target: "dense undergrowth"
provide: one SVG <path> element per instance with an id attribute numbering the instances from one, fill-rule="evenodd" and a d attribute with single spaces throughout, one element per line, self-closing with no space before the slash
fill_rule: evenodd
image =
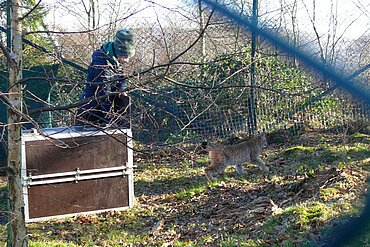
<path id="1" fill-rule="evenodd" d="M 269 174 L 262 173 L 257 167 L 250 165 L 244 166 L 249 175 L 240 177 L 231 166 L 224 175 L 214 182 L 207 182 L 203 170 L 208 161 L 207 155 L 194 146 L 161 150 L 149 154 L 143 153 L 135 154 L 135 190 L 136 202 L 134 208 L 120 212 L 108 212 L 97 215 L 81 215 L 65 219 L 56 219 L 43 222 L 28 224 L 29 246 L 226 246 L 322 246 L 331 242 L 338 232 L 342 234 L 341 227 L 362 214 L 368 187 L 366 180 L 370 171 L 370 136 L 362 134 L 345 135 L 321 132 L 309 131 L 295 136 L 287 136 L 285 132 L 268 136 L 269 145 L 262 153 L 262 158 L 271 170 Z M 369 246 L 370 232 L 369 227 L 344 246 Z M 2 225 L 1 241 L 5 244 L 7 234 L 6 225 Z"/>

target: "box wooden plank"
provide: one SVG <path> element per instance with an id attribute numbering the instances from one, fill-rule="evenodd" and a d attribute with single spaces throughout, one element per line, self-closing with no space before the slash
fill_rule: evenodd
<path id="1" fill-rule="evenodd" d="M 114 208 L 129 207 L 128 179 L 126 175 L 125 177 L 113 177 L 81 181 L 77 183 L 72 182 L 46 185 L 31 186 L 28 190 L 29 218 L 37 218 L 85 212 L 105 210 Z"/>
<path id="2" fill-rule="evenodd" d="M 58 142 L 54 140 L 41 140 L 29 141 L 25 143 L 26 149 L 27 173 L 31 172 L 34 175 L 74 171 L 78 168 L 82 170 L 94 169 L 106 167 L 114 167 L 126 165 L 128 160 L 127 153 L 127 148 L 124 144 L 117 142 L 117 140 L 108 136 L 101 135 L 99 136 L 93 136 L 69 138 L 62 138 L 63 142 L 72 147 L 70 148 L 62 148 L 58 146 Z M 118 139 L 123 143 L 127 143 L 127 137 L 123 134 L 116 134 L 114 137 Z"/>

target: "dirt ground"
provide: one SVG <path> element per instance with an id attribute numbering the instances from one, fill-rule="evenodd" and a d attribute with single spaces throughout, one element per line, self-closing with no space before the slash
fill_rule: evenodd
<path id="1" fill-rule="evenodd" d="M 317 246 L 330 243 L 338 229 L 363 213 L 366 194 L 369 186 L 366 181 L 370 171 L 370 135 L 354 133 L 349 135 L 338 134 L 327 131 L 307 131 L 293 135 L 283 131 L 268 135 L 268 147 L 262 151 L 261 157 L 270 169 L 268 175 L 255 166 L 246 164 L 245 169 L 249 175 L 239 176 L 233 167 L 228 168 L 225 173 L 214 182 L 208 182 L 204 174 L 208 159 L 207 154 L 197 145 L 178 146 L 169 148 L 157 148 L 152 152 L 134 153 L 135 172 L 135 208 L 120 212 L 109 212 L 97 215 L 82 215 L 66 219 L 59 219 L 38 223 L 28 224 L 29 238 L 33 246 Z M 350 246 L 366 246 L 370 241 L 368 232 L 356 237 L 356 242 Z M 5 229 L 0 238 L 6 239 Z"/>

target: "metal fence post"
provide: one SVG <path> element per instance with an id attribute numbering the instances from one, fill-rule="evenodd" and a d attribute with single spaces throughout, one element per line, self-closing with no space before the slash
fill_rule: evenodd
<path id="1" fill-rule="evenodd" d="M 254 88 L 255 84 L 255 56 L 257 44 L 257 33 L 253 31 L 252 30 L 251 61 L 251 71 L 250 69 L 251 77 L 251 82 L 250 99 L 249 110 L 250 116 L 249 123 L 249 133 L 253 135 L 257 128 L 256 116 L 255 105 L 256 107 L 255 96 Z M 253 12 L 252 21 L 257 27 L 258 19 L 258 0 L 253 0 Z"/>

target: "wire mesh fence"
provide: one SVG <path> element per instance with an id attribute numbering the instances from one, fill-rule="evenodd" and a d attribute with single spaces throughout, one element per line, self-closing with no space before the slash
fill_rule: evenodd
<path id="1" fill-rule="evenodd" d="M 331 128 L 339 131 L 352 126 L 368 133 L 367 125 L 369 114 L 368 106 L 337 87 L 328 79 L 315 73 L 305 64 L 300 63 L 296 56 L 283 52 L 273 44 L 267 42 L 261 37 L 258 42 L 256 55 L 252 55 L 252 33 L 245 31 L 241 25 L 215 14 L 209 8 L 202 35 L 197 25 L 181 26 L 174 24 L 162 28 L 160 23 L 134 27 L 137 51 L 133 62 L 127 65 L 126 71 L 128 92 L 132 103 L 132 126 L 135 140 L 149 144 L 188 142 L 198 142 L 205 139 L 211 140 L 233 136 L 247 135 L 263 131 L 271 131 L 283 128 Z M 24 108 L 27 116 L 24 120 L 24 128 L 41 127 L 71 126 L 75 124 L 78 104 L 86 79 L 86 72 L 91 59 L 91 53 L 103 43 L 113 38 L 111 27 L 86 33 L 77 33 L 49 34 L 49 42 L 42 46 L 36 43 L 40 35 L 34 34 L 24 39 L 25 54 L 33 55 L 24 62 L 32 67 L 24 70 L 26 79 L 23 85 Z M 356 79 L 366 87 L 369 77 L 365 56 L 370 48 L 362 43 L 363 37 L 356 44 L 362 44 L 361 55 L 355 55 L 348 49 L 349 55 L 345 58 L 358 61 L 357 67 L 352 67 L 355 63 L 348 63 L 347 77 L 357 71 Z M 303 48 L 310 40 L 302 32 L 298 38 L 297 30 L 283 29 L 274 21 L 262 15 L 260 26 L 291 35 L 290 42 L 300 39 Z M 288 15 L 296 3 L 295 1 L 281 9 Z M 35 80 L 26 81 L 30 77 L 46 77 L 47 81 Z M 6 116 L 6 106 L 2 105 L 2 116 Z M 312 55 L 321 50 L 315 48 L 311 50 Z M 204 44 L 199 44 L 201 37 L 205 37 Z M 40 71 L 38 75 L 32 74 L 32 70 Z M 252 63 L 256 70 L 251 74 Z M 1 120 L 6 127 L 6 118 Z M 5 87 L 6 73 L 3 77 Z"/>
<path id="2" fill-rule="evenodd" d="M 182 82 L 182 88 L 178 85 L 145 93 L 141 93 L 139 97 L 133 97 L 135 109 L 146 108 L 147 119 L 139 124 L 144 128 L 137 132 L 139 140 L 146 135 L 151 141 L 162 137 L 161 141 L 177 137 L 193 141 L 198 141 L 204 139 L 224 138 L 232 136 L 252 134 L 256 131 L 271 131 L 283 128 L 302 128 L 303 124 L 307 128 L 326 129 L 331 128 L 344 129 L 349 126 L 359 124 L 363 127 L 362 131 L 369 131 L 365 126 L 368 119 L 368 108 L 359 101 L 353 98 L 342 90 L 337 89 L 329 94 L 324 94 L 333 86 L 328 83 L 312 77 L 303 70 L 288 66 L 289 72 L 281 73 L 286 65 L 280 64 L 264 69 L 258 66 L 259 70 L 256 75 L 257 86 L 250 87 L 250 78 L 247 64 L 233 70 L 239 71 L 236 75 L 231 76 L 230 68 L 225 68 L 224 64 L 213 78 L 206 78 L 201 81 L 192 81 Z M 235 57 L 227 61 L 222 62 L 236 65 Z M 153 126 L 157 126 L 158 132 L 153 131 Z M 215 71 L 207 71 L 212 75 Z M 133 122 L 139 121 L 134 117 Z M 217 70 L 216 66 L 210 70 Z M 270 74 L 277 74 L 275 78 Z M 221 73 L 225 73 L 224 79 Z"/>
<path id="3" fill-rule="evenodd" d="M 256 69 L 254 76 L 255 85 L 251 86 L 251 56 L 249 47 L 243 48 L 241 52 L 218 56 L 212 60 L 192 63 L 182 62 L 171 64 L 171 69 L 166 69 L 167 65 L 150 68 L 149 71 L 141 74 L 132 69 L 132 75 L 128 76 L 127 83 L 132 105 L 132 123 L 135 139 L 143 143 L 151 143 L 198 142 L 205 139 L 209 140 L 228 137 L 253 134 L 258 131 L 271 131 L 283 128 L 330 128 L 339 130 L 360 123 L 363 132 L 370 131 L 366 127 L 369 111 L 367 105 L 356 99 L 343 90 L 335 87 L 333 83 L 313 74 L 307 67 L 295 65 L 293 60 L 283 54 L 275 55 L 270 48 L 261 46 L 255 59 Z M 31 109 L 29 117 L 42 127 L 70 126 L 74 124 L 78 107 L 67 107 L 56 110 L 59 106 L 72 105 L 78 101 L 84 86 L 78 83 L 85 80 L 85 65 L 72 62 L 72 66 L 64 63 L 51 67 L 47 65 L 29 68 L 24 71 L 40 70 L 43 77 L 48 77 L 48 81 L 32 80 L 23 84 L 25 114 Z M 369 72 L 365 70 L 357 76 L 364 82 L 369 79 Z M 50 108 L 41 114 L 32 112 L 36 108 Z M 24 124 L 25 129 L 34 127 L 31 123 Z M 51 80 L 58 77 L 63 80 Z M 5 106 L 1 109 L 5 112 Z"/>

